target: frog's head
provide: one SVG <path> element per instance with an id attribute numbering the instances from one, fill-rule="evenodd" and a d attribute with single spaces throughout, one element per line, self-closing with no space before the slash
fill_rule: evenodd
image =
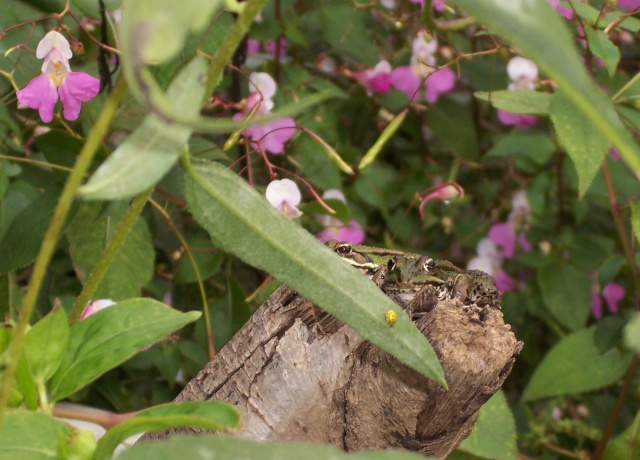
<path id="1" fill-rule="evenodd" d="M 359 268 L 370 269 L 375 269 L 376 265 L 372 260 L 372 259 L 362 252 L 355 250 L 351 244 L 347 242 L 339 242 L 333 239 L 326 242 L 325 245 L 331 249 L 349 263 Z"/>

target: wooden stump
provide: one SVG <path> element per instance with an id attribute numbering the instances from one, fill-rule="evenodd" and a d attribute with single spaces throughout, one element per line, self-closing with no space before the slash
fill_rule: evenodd
<path id="1" fill-rule="evenodd" d="M 458 299 L 439 300 L 436 289 L 427 285 L 412 302 L 420 307 L 411 309 L 415 324 L 431 343 L 442 365 L 449 387 L 449 391 L 407 367 L 388 354 L 367 342 L 352 328 L 343 324 L 285 286 L 274 293 L 220 352 L 185 388 L 175 401 L 221 399 L 237 406 L 243 415 L 240 435 L 257 440 L 280 441 L 312 441 L 335 444 L 348 451 L 380 448 L 399 447 L 442 458 L 446 457 L 473 429 L 480 408 L 500 387 L 510 372 L 522 345 L 504 322 L 498 306 L 463 305 Z M 145 439 L 166 438 L 167 433 L 147 435 Z"/>

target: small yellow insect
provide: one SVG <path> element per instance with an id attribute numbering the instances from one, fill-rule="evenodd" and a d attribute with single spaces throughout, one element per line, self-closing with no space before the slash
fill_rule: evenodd
<path id="1" fill-rule="evenodd" d="M 385 319 L 387 323 L 390 327 L 394 325 L 397 321 L 397 313 L 393 310 L 391 309 L 387 311 L 385 315 Z"/>

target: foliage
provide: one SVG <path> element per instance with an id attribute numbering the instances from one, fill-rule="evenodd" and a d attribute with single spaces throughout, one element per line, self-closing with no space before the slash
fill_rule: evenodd
<path id="1" fill-rule="evenodd" d="M 420 252 L 490 272 L 503 292 L 504 317 L 525 346 L 503 390 L 486 403 L 474 434 L 460 446 L 455 458 L 515 458 L 518 451 L 530 457 L 633 458 L 640 410 L 637 387 L 640 284 L 635 239 L 640 240 L 638 204 L 640 105 L 637 2 L 556 2 L 516 0 L 425 2 L 270 1 L 6 0 L 0 36 L 0 94 L 0 308 L 6 320 L 1 332 L 0 456 L 109 458 L 117 444 L 133 433 L 178 425 L 230 431 L 239 425 L 237 410 L 225 404 L 198 403 L 147 408 L 171 400 L 280 282 L 290 285 L 413 368 L 446 386 L 435 352 L 404 314 L 389 328 L 384 314 L 397 306 L 312 236 L 348 239 L 364 234 L 368 244 Z M 331 459 L 342 455 L 322 446 L 255 447 L 252 443 L 221 437 L 211 441 L 177 440 L 165 446 L 139 446 L 124 454 L 133 459 L 206 448 L 252 458 L 294 458 L 297 451 Z M 124 417 L 99 441 L 52 417 L 61 398 L 119 412 L 148 411 Z M 35 109 L 17 107 L 30 81 L 44 74 L 50 102 L 62 99 L 51 123 L 43 123 Z M 39 41 L 54 28 L 69 41 L 75 57 L 35 54 Z M 73 100 L 56 78 L 72 83 L 69 72 L 100 76 L 103 92 L 95 97 L 79 86 Z M 289 178 L 302 187 L 301 198 L 263 199 L 267 185 L 276 179 Z M 111 299 L 117 303 L 79 321 L 89 299 Z M 344 455 L 356 458 L 410 458 L 410 454 L 391 452 Z M 71 113 L 82 102 L 78 119 Z"/>

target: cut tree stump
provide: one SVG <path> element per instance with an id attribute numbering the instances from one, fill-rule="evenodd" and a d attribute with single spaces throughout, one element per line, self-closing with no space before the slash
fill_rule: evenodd
<path id="1" fill-rule="evenodd" d="M 481 406 L 499 389 L 510 372 L 522 345 L 505 323 L 498 305 L 464 305 L 456 299 L 438 300 L 437 290 L 429 285 L 417 294 L 409 309 L 416 325 L 432 345 L 442 365 L 450 391 L 409 368 L 362 338 L 355 330 L 339 321 L 287 287 L 282 286 L 270 296 L 245 325 L 219 353 L 181 392 L 175 401 L 222 400 L 237 406 L 242 414 L 242 428 L 239 435 L 256 440 L 277 441 L 310 441 L 334 444 L 348 451 L 389 448 L 403 448 L 440 458 L 446 457 L 473 429 Z M 145 435 L 145 440 L 158 440 L 185 429 Z"/>

